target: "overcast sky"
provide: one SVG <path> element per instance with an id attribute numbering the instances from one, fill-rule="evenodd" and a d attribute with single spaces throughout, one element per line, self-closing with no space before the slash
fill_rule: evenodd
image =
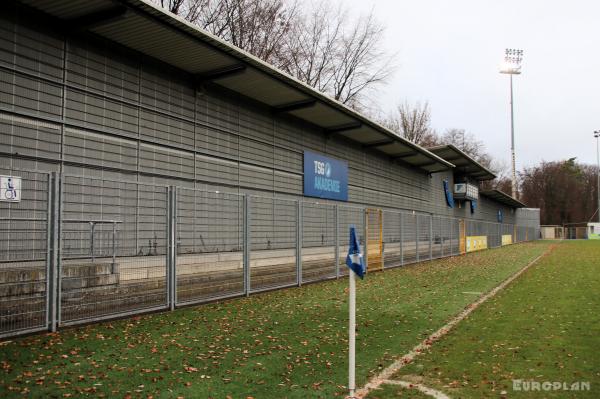
<path id="1" fill-rule="evenodd" d="M 596 164 L 596 148 L 592 130 L 600 129 L 600 1 L 588 0 L 520 0 L 490 1 L 486 0 L 342 0 L 357 13 L 368 12 L 372 7 L 378 20 L 386 27 L 385 49 L 397 54 L 397 69 L 389 84 L 381 89 L 380 106 L 389 109 L 399 102 L 429 101 L 432 112 L 433 127 L 441 133 L 448 128 L 464 128 L 484 141 L 490 154 L 507 162 L 510 158 L 509 76 L 497 73 L 506 47 L 524 49 L 523 72 L 514 79 L 517 168 L 547 161 L 574 157 L 583 162 Z"/>

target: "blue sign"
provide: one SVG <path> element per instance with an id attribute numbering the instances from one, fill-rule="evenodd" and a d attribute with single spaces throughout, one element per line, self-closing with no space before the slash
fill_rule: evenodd
<path id="1" fill-rule="evenodd" d="M 358 239 L 356 233 L 356 229 L 354 225 L 351 225 L 350 228 L 349 247 L 348 254 L 346 258 L 346 265 L 363 280 L 366 270 L 364 263 L 363 255 L 360 251 L 360 247 Z"/>
<path id="2" fill-rule="evenodd" d="M 346 162 L 327 157 L 323 155 L 308 151 L 304 151 L 304 195 L 312 197 L 344 201 L 348 201 L 348 166 Z"/>
<path id="3" fill-rule="evenodd" d="M 443 186 L 444 188 L 447 205 L 451 208 L 455 207 L 454 206 L 454 200 L 452 192 L 450 190 L 448 180 L 443 180 Z"/>
<path id="4" fill-rule="evenodd" d="M 470 207 L 472 215 L 474 212 L 475 214 L 475 212 L 477 205 L 477 201 L 475 200 L 470 200 Z"/>

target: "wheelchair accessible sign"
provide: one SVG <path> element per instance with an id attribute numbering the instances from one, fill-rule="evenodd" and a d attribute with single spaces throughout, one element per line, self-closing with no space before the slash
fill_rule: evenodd
<path id="1" fill-rule="evenodd" d="M 325 199 L 330 199 L 344 201 L 348 201 L 348 166 L 347 162 L 327 157 L 323 155 L 304 150 L 304 195 L 307 196 Z"/>
<path id="2" fill-rule="evenodd" d="M 21 202 L 21 177 L 0 175 L 0 201 L 7 202 Z"/>

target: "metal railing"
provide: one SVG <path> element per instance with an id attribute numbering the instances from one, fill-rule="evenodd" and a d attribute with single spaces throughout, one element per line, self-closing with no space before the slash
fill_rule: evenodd
<path id="1" fill-rule="evenodd" d="M 24 200 L 18 204 L 0 203 L 0 337 L 47 329 L 55 330 L 61 326 L 130 315 L 155 310 L 173 309 L 180 306 L 342 277 L 348 274 L 345 262 L 349 225 L 356 226 L 368 266 L 369 259 L 376 259 L 378 268 L 391 268 L 421 261 L 457 255 L 461 252 L 461 220 L 452 217 L 395 209 L 371 210 L 371 218 L 364 207 L 349 204 L 204 191 L 197 189 L 117 181 L 100 178 L 23 173 Z M 535 228 L 472 220 L 464 220 L 464 236 L 486 237 L 488 249 L 509 243 L 535 239 Z M 371 233 L 369 240 L 381 238 L 381 243 L 365 245 L 368 228 Z"/>

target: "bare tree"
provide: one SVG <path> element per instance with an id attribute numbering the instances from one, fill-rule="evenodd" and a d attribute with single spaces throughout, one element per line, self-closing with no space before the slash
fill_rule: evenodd
<path id="1" fill-rule="evenodd" d="M 210 3 L 210 0 L 158 0 L 159 4 L 164 8 L 174 14 L 178 15 L 182 17 L 188 21 L 194 23 L 197 21 L 201 11 Z"/>
<path id="2" fill-rule="evenodd" d="M 336 47 L 341 39 L 343 32 L 344 11 L 339 6 L 334 9 L 330 3 L 322 2 L 316 4 L 312 9 L 305 13 L 294 26 L 287 39 L 285 56 L 280 62 L 279 67 L 286 72 L 322 92 L 328 92 L 332 86 L 332 81 L 336 65 L 337 51 Z"/>
<path id="3" fill-rule="evenodd" d="M 384 30 L 375 20 L 372 12 L 358 19 L 343 35 L 340 43 L 336 45 L 337 54 L 333 71 L 333 81 L 332 94 L 335 99 L 352 106 L 359 107 L 361 100 L 360 96 L 363 92 L 374 87 L 383 82 L 390 76 L 393 70 L 392 58 L 386 55 L 380 45 Z"/>
<path id="4" fill-rule="evenodd" d="M 475 135 L 462 129 L 453 128 L 451 129 L 447 129 L 445 133 L 441 136 L 441 141 L 446 144 L 452 144 L 485 166 L 490 166 L 491 162 L 491 156 L 486 153 L 485 145 L 482 141 L 477 139 Z"/>
<path id="5" fill-rule="evenodd" d="M 422 104 L 418 102 L 413 106 L 406 102 L 397 106 L 396 109 L 381 121 L 382 125 L 398 133 L 405 138 L 415 143 L 426 147 L 430 147 L 439 144 L 439 139 L 436 133 L 431 127 L 431 113 L 428 102 Z"/>
<path id="6" fill-rule="evenodd" d="M 384 29 L 375 19 L 373 13 L 354 19 L 350 18 L 348 12 L 340 4 L 334 5 L 324 0 L 316 3 L 306 3 L 301 9 L 294 0 L 155 0 L 165 8 L 215 35 L 268 62 L 339 101 L 355 108 L 364 108 L 369 92 L 385 81 L 393 71 L 392 58 L 383 50 L 381 45 Z"/>
<path id="7" fill-rule="evenodd" d="M 164 8 L 209 32 L 258 57 L 268 62 L 277 63 L 278 57 L 283 51 L 285 40 L 295 19 L 297 6 L 295 1 L 273 0 L 154 0 Z"/>

